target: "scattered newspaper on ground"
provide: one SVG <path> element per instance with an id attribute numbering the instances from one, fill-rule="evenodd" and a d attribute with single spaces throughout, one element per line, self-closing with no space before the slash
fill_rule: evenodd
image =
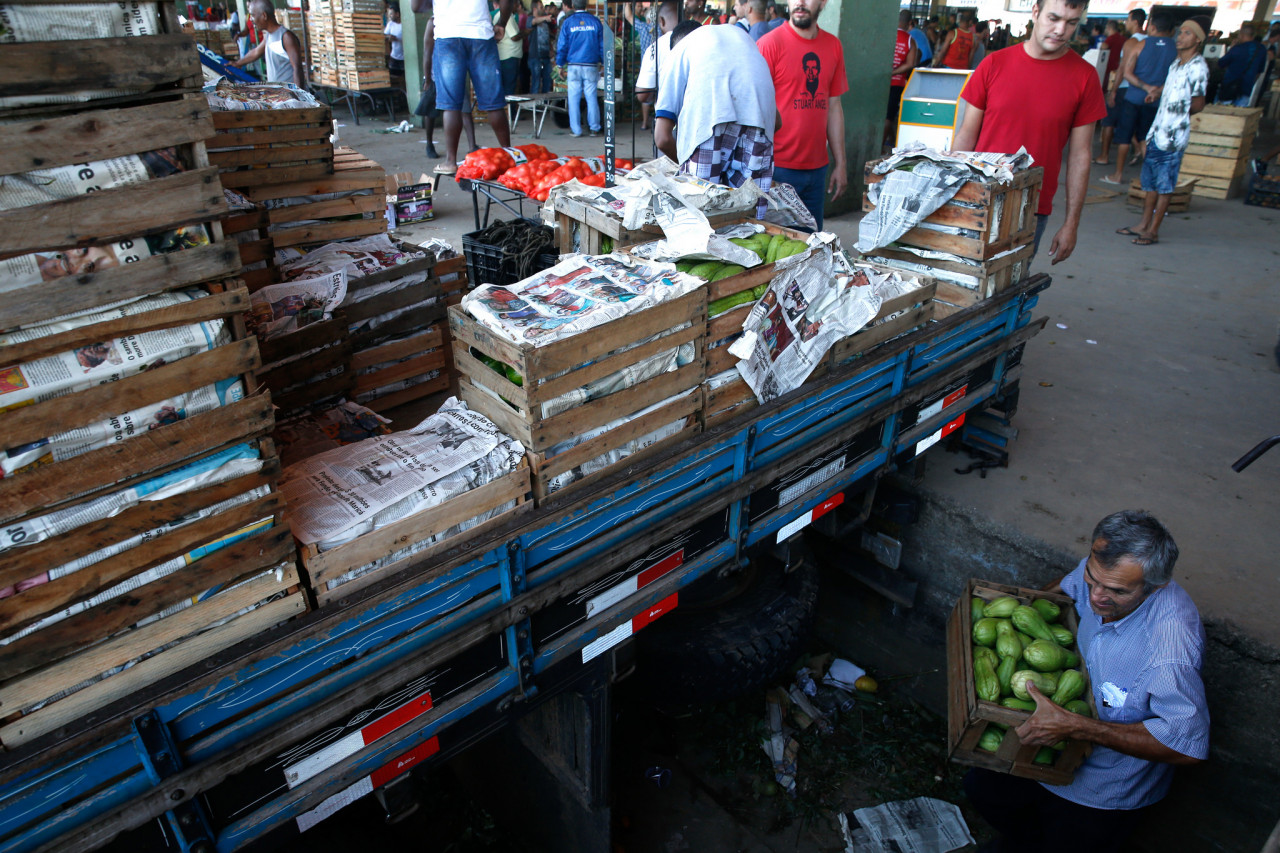
<path id="1" fill-rule="evenodd" d="M 959 807 L 935 798 L 919 797 L 909 800 L 895 801 L 838 815 L 847 853 L 943 853 L 976 843 L 969 832 Z"/>
<path id="2" fill-rule="evenodd" d="M 251 310 L 248 318 L 251 331 L 261 339 L 271 339 L 332 318 L 333 312 L 341 305 L 347 294 L 347 274 L 343 269 L 317 278 L 290 281 L 262 288 L 251 295 Z"/>
<path id="3" fill-rule="evenodd" d="M 893 154 L 874 167 L 874 173 L 886 175 L 885 180 L 869 185 L 868 198 L 876 207 L 860 221 L 857 248 L 864 255 L 895 242 L 952 199 L 965 183 L 972 180 L 987 180 L 1006 183 L 1012 181 L 1015 172 L 1030 167 L 1033 161 L 1023 148 L 1013 155 L 969 152 L 943 152 L 916 143 L 896 150 Z"/>
<path id="4" fill-rule="evenodd" d="M 314 456 L 286 469 L 281 487 L 288 503 L 294 535 L 304 544 L 340 541 L 340 536 L 358 525 L 369 524 L 381 512 L 448 475 L 478 463 L 501 444 L 514 442 L 483 416 L 451 397 L 441 409 L 411 430 L 376 437 Z"/>
<path id="5" fill-rule="evenodd" d="M 669 265 L 648 263 L 625 255 L 613 254 L 605 256 L 570 255 L 553 267 L 516 284 L 507 286 L 483 285 L 464 296 L 461 304 L 464 310 L 482 324 L 513 343 L 539 346 L 575 335 L 621 317 L 684 295 L 704 286 L 701 280 L 675 270 Z"/>

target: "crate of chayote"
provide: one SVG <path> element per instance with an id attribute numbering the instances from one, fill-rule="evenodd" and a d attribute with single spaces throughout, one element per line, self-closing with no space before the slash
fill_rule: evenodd
<path id="1" fill-rule="evenodd" d="M 1071 712 L 1095 716 L 1089 677 L 1075 638 L 1078 621 L 1073 601 L 1062 595 L 979 580 L 970 580 L 950 615 L 947 628 L 948 682 L 948 749 L 951 760 L 1054 784 L 1067 784 L 1091 748 L 1086 742 L 1067 740 L 1044 748 L 1022 744 L 1015 730 L 1033 714 L 1036 705 L 1026 688 L 1031 680 L 1044 695 Z"/>

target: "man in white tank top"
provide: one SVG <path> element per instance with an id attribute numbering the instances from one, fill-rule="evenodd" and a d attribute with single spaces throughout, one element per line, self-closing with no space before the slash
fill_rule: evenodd
<path id="1" fill-rule="evenodd" d="M 266 81 L 289 83 L 305 88 L 307 83 L 303 65 L 301 46 L 297 36 L 277 22 L 274 6 L 267 0 L 250 0 L 249 13 L 255 28 L 262 36 L 260 43 L 247 54 L 231 64 L 236 67 L 243 67 L 260 59 L 264 60 L 266 67 Z"/>

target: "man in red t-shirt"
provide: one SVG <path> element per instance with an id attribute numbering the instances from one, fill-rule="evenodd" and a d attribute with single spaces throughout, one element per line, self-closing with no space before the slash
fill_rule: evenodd
<path id="1" fill-rule="evenodd" d="M 894 52 L 889 101 L 886 119 L 886 137 L 892 146 L 894 137 L 893 130 L 898 118 L 902 94 L 910 72 L 919 61 L 919 48 L 909 34 L 912 23 L 911 11 L 903 8 L 899 15 L 899 21 Z"/>
<path id="2" fill-rule="evenodd" d="M 816 22 L 827 0 L 791 0 L 788 21 L 763 37 L 757 44 L 771 71 L 781 128 L 775 132 L 773 181 L 791 184 L 816 220 L 819 230 L 823 224 L 824 189 L 833 199 L 844 193 L 848 182 L 844 132 L 844 119 L 840 96 L 848 89 L 841 43 L 835 36 L 819 28 Z"/>
<path id="3" fill-rule="evenodd" d="M 1084 13 L 1087 0 L 1039 0 L 1032 8 L 1033 31 L 1029 41 L 988 55 L 973 74 L 960 95 L 967 104 L 964 120 L 953 141 L 953 150 L 1014 153 L 1023 146 L 1045 171 L 1038 209 L 1034 255 L 1044 230 L 1058 184 L 1063 148 L 1067 146 L 1067 206 L 1065 222 L 1054 236 L 1049 250 L 1053 265 L 1068 258 L 1074 250 L 1089 177 L 1093 127 L 1107 112 L 1096 69 L 1068 48 Z"/>

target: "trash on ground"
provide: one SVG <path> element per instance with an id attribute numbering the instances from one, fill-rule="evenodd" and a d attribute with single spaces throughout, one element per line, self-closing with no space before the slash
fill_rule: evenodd
<path id="1" fill-rule="evenodd" d="M 929 797 L 919 797 L 890 802 L 876 806 L 839 814 L 839 823 L 846 845 L 846 853 L 944 853 L 975 843 L 959 808 L 953 804 Z"/>
<path id="2" fill-rule="evenodd" d="M 854 690 L 857 679 L 867 674 L 865 670 L 844 659 L 836 658 L 832 662 L 822 682 L 848 691 Z"/>

